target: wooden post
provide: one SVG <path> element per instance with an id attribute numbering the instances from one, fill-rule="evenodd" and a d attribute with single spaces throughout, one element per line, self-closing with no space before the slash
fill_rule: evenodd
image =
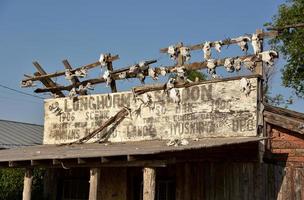
<path id="1" fill-rule="evenodd" d="M 149 168 L 145 167 L 143 171 L 143 200 L 154 200 L 155 198 L 155 188 L 156 176 L 156 172 L 154 168 Z"/>
<path id="2" fill-rule="evenodd" d="M 98 168 L 91 168 L 90 171 L 90 183 L 89 196 L 89 200 L 97 200 L 98 198 L 98 190 L 100 178 L 100 169 Z"/>
<path id="3" fill-rule="evenodd" d="M 118 92 L 117 91 L 116 82 L 113 78 L 110 84 L 111 89 L 112 93 Z M 107 68 L 111 73 L 113 71 L 113 67 L 112 62 L 111 60 L 107 62 Z M 110 56 L 111 58 L 111 55 Z"/>
<path id="4" fill-rule="evenodd" d="M 33 176 L 33 170 L 31 169 L 26 169 L 24 179 L 23 197 L 23 200 L 30 200 L 31 198 L 31 191 Z"/>
<path id="5" fill-rule="evenodd" d="M 257 64 L 255 68 L 255 73 L 261 75 L 263 78 L 264 80 L 264 75 L 263 62 L 261 61 L 259 62 L 257 62 Z M 257 29 L 256 32 L 256 34 L 261 35 L 259 34 L 263 34 L 263 30 L 259 29 Z M 261 53 L 263 50 L 263 37 L 261 40 Z"/>

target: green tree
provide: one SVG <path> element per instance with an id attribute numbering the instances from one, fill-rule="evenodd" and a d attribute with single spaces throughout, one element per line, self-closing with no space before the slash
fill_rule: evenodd
<path id="1" fill-rule="evenodd" d="M 15 200 L 22 199 L 23 186 L 23 182 L 25 170 L 23 169 L 13 169 L 10 168 L 6 169 L 0 169 L 0 200 Z M 45 171 L 46 170 L 40 169 L 34 169 L 33 176 L 32 195 L 32 199 L 36 200 L 40 200 L 43 199 L 43 178 Z"/>
<path id="2" fill-rule="evenodd" d="M 265 24 L 271 26 L 276 27 L 279 32 L 279 36 L 274 39 L 270 40 L 270 44 L 278 51 L 283 55 L 287 62 L 282 71 L 282 81 L 284 86 L 287 87 L 292 88 L 296 95 L 300 97 L 304 98 L 304 27 L 290 28 L 284 28 L 284 27 L 295 24 L 304 23 L 304 0 L 289 0 L 280 6 L 277 15 L 273 16 L 272 22 Z"/>

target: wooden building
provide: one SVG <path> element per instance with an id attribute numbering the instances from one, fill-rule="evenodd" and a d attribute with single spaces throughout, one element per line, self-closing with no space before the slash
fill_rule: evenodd
<path id="1" fill-rule="evenodd" d="M 161 49 L 162 53 L 167 53 L 178 62 L 173 66 L 149 68 L 149 64 L 157 61 L 149 61 L 113 71 L 112 61 L 116 60 L 119 56 L 101 55 L 98 62 L 72 69 L 67 60 L 63 61 L 65 69 L 48 75 L 37 61 L 33 63 L 38 71 L 22 80 L 22 87 L 32 86 L 34 81 L 39 81 L 46 87 L 35 89 L 36 93 L 51 92 L 55 97 L 45 101 L 44 145 L 29 147 L 0 151 L 0 167 L 22 167 L 27 169 L 25 174 L 23 199 L 28 200 L 31 196 L 32 168 L 42 167 L 47 169 L 44 186 L 45 199 L 54 200 L 175 200 L 229 199 L 233 200 L 258 199 L 289 199 L 304 200 L 304 157 L 304 114 L 270 106 L 264 102 L 263 87 L 264 70 L 263 63 L 271 66 L 278 53 L 274 51 L 263 51 L 263 39 L 277 37 L 280 31 L 265 32 L 258 30 L 255 34 L 217 41 L 204 43 L 186 47 L 181 44 Z M 143 82 L 148 75 L 155 81 L 158 75 L 165 75 L 174 72 L 176 79 L 170 77 L 166 84 L 152 85 L 133 88 L 132 92 L 117 92 L 115 81 L 131 78 L 138 78 Z M 220 59 L 211 59 L 211 47 L 220 52 L 223 45 L 238 44 L 244 52 L 248 50 L 248 41 L 252 41 L 253 50 L 252 54 Z M 215 79 L 201 82 L 190 82 L 184 79 L 186 71 L 204 69 Z M 243 67 L 255 73 L 248 76 L 224 78 L 218 78 L 215 68 L 223 65 L 228 72 L 238 71 Z M 87 91 L 92 85 L 106 82 L 114 93 L 89 95 Z M 80 81 L 86 75 L 88 70 L 101 65 L 107 69 L 102 77 Z M 204 50 L 204 62 L 186 63 L 192 50 Z M 70 85 L 58 85 L 51 78 L 63 76 L 70 81 Z M 69 91 L 69 97 L 65 97 L 65 91 Z"/>
<path id="2" fill-rule="evenodd" d="M 248 77 L 254 87 L 249 95 L 244 94 L 234 85 L 241 80 L 236 78 L 200 83 L 208 87 L 212 85 L 212 99 L 205 99 L 205 105 L 210 101 L 215 102 L 221 95 L 222 102 L 233 94 L 236 101 L 248 101 L 245 110 L 237 103 L 230 101 L 228 110 L 220 103 L 213 103 L 220 106 L 210 112 L 233 113 L 233 119 L 225 114 L 225 121 L 219 121 L 219 124 L 229 122 L 216 131 L 217 135 L 210 134 L 211 128 L 199 135 L 195 132 L 185 136 L 181 134 L 179 138 L 170 141 L 172 145 L 168 143 L 169 137 L 158 133 L 170 126 L 163 124 L 152 137 L 135 131 L 131 133 L 115 132 L 103 143 L 60 144 L 60 141 L 68 142 L 76 139 L 66 136 L 58 137 L 58 133 L 51 130 L 63 130 L 53 124 L 53 129 L 45 130 L 44 145 L 6 150 L 2 150 L 0 156 L 0 167 L 22 167 L 27 168 L 24 184 L 24 199 L 30 199 L 31 169 L 38 167 L 48 168 L 44 178 L 45 182 L 45 199 L 53 200 L 57 199 L 68 200 L 80 199 L 151 200 L 221 199 L 304 199 L 304 135 L 304 115 L 296 112 L 274 107 L 261 103 L 259 96 L 259 77 L 255 76 Z M 187 115 L 187 108 L 179 114 L 178 121 L 203 121 L 209 118 L 194 119 Z M 56 101 L 64 109 L 69 110 L 69 99 L 63 98 Z M 50 121 L 54 122 L 52 109 L 46 112 L 46 128 L 50 126 Z M 194 100 L 183 100 L 178 105 L 171 101 L 166 105 L 169 109 L 171 105 L 181 106 Z M 192 114 L 199 113 L 200 106 L 196 110 L 192 110 Z M 46 109 L 54 101 L 46 102 Z M 217 88 L 222 88 L 225 83 L 225 93 Z M 203 96 L 199 103 L 209 96 Z M 75 119 L 83 119 L 75 115 Z M 183 145 L 181 139 L 186 139 Z M 166 123 L 171 124 L 170 118 Z M 152 99 L 156 96 L 152 92 Z M 182 87 L 181 94 L 185 92 Z M 123 123 L 116 126 L 124 126 Z M 224 128 L 230 127 L 230 131 Z M 127 119 L 131 121 L 136 119 Z"/>

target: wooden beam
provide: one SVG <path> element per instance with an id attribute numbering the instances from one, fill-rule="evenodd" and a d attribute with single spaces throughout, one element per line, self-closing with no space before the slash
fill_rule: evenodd
<path id="1" fill-rule="evenodd" d="M 33 179 L 33 170 L 31 169 L 26 169 L 24 179 L 23 196 L 23 200 L 31 200 L 32 183 Z"/>
<path id="2" fill-rule="evenodd" d="M 116 93 L 117 92 L 116 81 L 113 79 L 110 84 L 111 89 L 112 93 Z M 109 62 L 107 62 L 107 68 L 111 73 L 113 70 L 113 66 L 111 61 Z"/>
<path id="3" fill-rule="evenodd" d="M 302 28 L 304 27 L 304 23 L 296 23 L 298 24 L 284 25 L 286 26 L 274 27 L 268 27 L 265 29 L 270 30 L 274 30 L 281 31 L 285 29 L 296 28 Z"/>
<path id="4" fill-rule="evenodd" d="M 89 180 L 90 184 L 89 195 L 89 200 L 98 200 L 98 190 L 100 179 L 100 168 L 91 168 L 90 171 L 90 182 Z"/>
<path id="5" fill-rule="evenodd" d="M 156 178 L 156 172 L 155 168 L 149 168 L 147 167 L 143 169 L 143 200 L 155 200 Z"/>
<path id="6" fill-rule="evenodd" d="M 51 78 L 60 76 L 65 75 L 65 71 L 63 70 L 64 71 L 59 71 L 54 73 L 48 74 L 44 73 L 46 74 L 35 75 L 34 77 L 32 77 L 22 80 L 25 81 L 30 81 L 28 80 L 34 81 L 41 80 L 47 78 Z M 100 66 L 100 62 L 99 61 L 89 64 L 78 67 L 70 71 L 73 72 L 74 72 L 83 68 L 91 69 L 96 67 L 99 66 Z M 119 57 L 118 55 L 114 55 L 116 56 L 112 56 L 109 60 L 113 62 L 114 61 L 120 58 Z"/>
<path id="7" fill-rule="evenodd" d="M 271 124 L 276 125 L 291 131 L 301 133 L 299 134 L 304 134 L 304 130 L 302 127 L 304 126 L 304 122 L 303 121 L 299 121 L 294 119 L 290 119 L 290 118 L 285 116 L 273 113 L 266 111 L 264 111 L 264 118 L 266 122 Z"/>
<path id="8" fill-rule="evenodd" d="M 247 58 L 251 58 L 252 60 L 253 61 L 258 62 L 256 61 L 261 61 L 261 59 L 255 55 L 247 55 L 245 56 L 229 57 L 221 59 L 215 60 L 216 67 L 217 66 L 223 66 L 226 58 L 231 58 L 235 59 L 239 58 L 243 60 Z M 75 86 L 73 85 L 69 85 L 67 86 L 61 86 L 45 88 L 38 88 L 33 92 L 37 93 L 41 93 L 48 92 L 55 90 L 64 90 L 69 91 Z M 204 62 L 196 62 L 188 64 L 184 64 L 186 70 L 196 70 L 203 69 L 207 68 L 207 61 L 202 61 Z M 83 81 L 74 85 L 78 86 L 81 85 L 85 85 L 90 82 L 92 86 L 93 85 L 106 82 L 107 81 L 103 78 L 100 78 L 96 79 L 91 79 Z M 111 74 L 113 80 L 120 80 L 123 79 L 118 76 L 121 72 L 121 70 L 114 70 Z M 167 69 L 168 73 L 171 73 L 176 71 L 176 65 L 172 66 L 165 66 L 166 70 Z M 137 73 L 128 73 L 127 71 L 127 78 L 136 78 Z M 161 70 L 160 67 L 156 67 L 155 70 L 159 74 Z M 143 74 L 148 77 L 148 72 L 147 71 Z"/>
<path id="9" fill-rule="evenodd" d="M 278 35 L 278 31 L 270 31 L 268 32 L 264 32 L 259 34 L 258 37 L 261 38 L 272 38 L 277 36 Z M 222 46 L 234 44 L 237 44 L 239 42 L 238 37 L 236 38 L 230 38 L 222 40 Z M 204 45 L 204 43 L 199 43 L 199 44 L 187 46 L 191 50 L 202 50 Z M 161 48 L 160 51 L 162 53 L 167 53 L 168 49 L 169 48 Z M 214 47 L 216 41 L 212 41 L 211 43 L 211 47 Z M 252 34 L 245 34 L 247 35 L 242 35 L 245 36 L 252 37 Z"/>
<path id="10" fill-rule="evenodd" d="M 43 78 L 45 79 L 41 79 L 41 82 L 47 87 L 57 87 L 57 84 L 50 79 L 52 78 Z M 33 64 L 36 68 L 40 75 L 45 75 L 47 74 L 41 66 L 37 61 L 34 61 Z M 49 91 L 61 97 L 65 97 L 65 96 L 61 91 L 55 90 L 53 90 Z"/>

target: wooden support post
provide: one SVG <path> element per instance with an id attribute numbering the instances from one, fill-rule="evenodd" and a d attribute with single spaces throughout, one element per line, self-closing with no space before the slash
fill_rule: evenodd
<path id="1" fill-rule="evenodd" d="M 143 171 L 143 200 L 154 200 L 155 198 L 155 193 L 156 183 L 155 185 L 156 179 L 156 173 L 155 168 L 151 168 L 145 167 Z"/>
<path id="2" fill-rule="evenodd" d="M 98 190 L 100 178 L 100 168 L 91 168 L 90 171 L 90 183 L 89 196 L 89 200 L 97 200 L 98 198 Z"/>
<path id="3" fill-rule="evenodd" d="M 258 62 L 257 63 L 257 64 L 255 68 L 255 73 L 261 75 L 263 78 L 264 80 L 264 74 L 263 63 L 264 62 L 260 61 Z M 259 29 L 257 29 L 256 32 L 256 34 L 260 35 L 263 34 L 263 30 Z M 261 52 L 263 52 L 263 38 L 261 38 Z"/>
<path id="4" fill-rule="evenodd" d="M 110 84 L 111 89 L 112 93 L 118 92 L 117 91 L 116 82 L 113 78 Z M 107 64 L 107 68 L 111 73 L 113 70 L 113 68 L 112 61 L 108 61 Z M 110 56 L 111 58 L 111 55 Z"/>
<path id="5" fill-rule="evenodd" d="M 30 200 L 31 198 L 31 191 L 33 176 L 33 170 L 31 169 L 26 169 L 24 179 L 23 197 L 23 200 Z"/>

